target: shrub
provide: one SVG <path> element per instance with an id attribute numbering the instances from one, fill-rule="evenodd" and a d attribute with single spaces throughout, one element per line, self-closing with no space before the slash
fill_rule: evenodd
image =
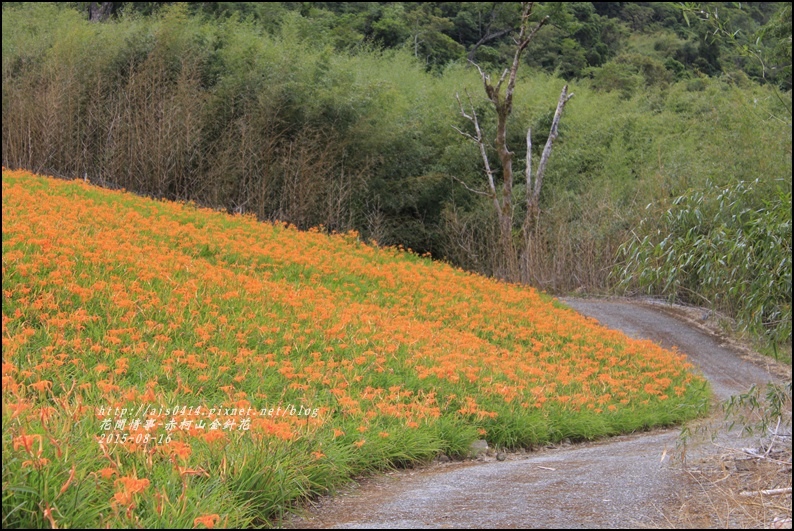
<path id="1" fill-rule="evenodd" d="M 704 302 L 733 316 L 743 328 L 762 333 L 776 343 L 791 342 L 791 192 L 790 181 L 769 193 L 757 178 L 754 182 L 740 181 L 724 188 L 708 186 L 703 190 L 692 191 L 675 199 L 656 230 L 648 217 L 640 226 L 640 236 L 620 248 L 625 261 L 619 272 L 624 285 L 636 284 L 645 289 L 689 302 Z"/>

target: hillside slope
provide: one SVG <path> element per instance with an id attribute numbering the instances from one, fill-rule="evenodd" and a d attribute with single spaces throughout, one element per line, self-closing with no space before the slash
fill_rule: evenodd
<path id="1" fill-rule="evenodd" d="M 152 201 L 128 193 L 104 191 L 81 181 L 66 182 L 3 169 L 3 451 L 3 526 L 252 525 L 282 514 L 298 500 L 328 490 L 357 474 L 430 458 L 440 452 L 461 456 L 478 437 L 503 447 L 527 447 L 568 438 L 578 440 L 681 422 L 705 411 L 709 388 L 681 355 L 604 328 L 532 289 L 500 283 L 393 249 L 378 249 L 361 244 L 354 233 L 328 236 L 174 203 Z"/>

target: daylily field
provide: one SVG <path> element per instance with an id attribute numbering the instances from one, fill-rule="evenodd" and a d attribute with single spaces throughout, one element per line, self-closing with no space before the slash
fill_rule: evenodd
<path id="1" fill-rule="evenodd" d="M 441 452 L 461 457 L 476 438 L 502 448 L 528 447 L 569 438 L 580 440 L 679 422 L 704 412 L 710 391 L 681 354 L 606 329 L 534 289 L 497 282 L 404 251 L 364 245 L 354 233 L 330 236 L 177 203 L 155 201 L 127 193 L 103 190 L 80 181 L 62 181 L 4 169 L 2 179 L 2 305 L 3 527 L 247 527 L 271 525 L 300 502 L 370 471 L 431 459 Z"/>

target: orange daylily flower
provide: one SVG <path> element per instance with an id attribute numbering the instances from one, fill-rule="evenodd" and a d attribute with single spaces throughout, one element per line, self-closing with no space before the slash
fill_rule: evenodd
<path id="1" fill-rule="evenodd" d="M 195 528 L 201 525 L 207 528 L 213 528 L 220 518 L 219 514 L 211 514 L 198 517 L 194 519 L 193 527 Z"/>
<path id="2" fill-rule="evenodd" d="M 104 479 L 108 479 L 112 477 L 113 475 L 117 474 L 117 472 L 114 468 L 108 467 L 106 467 L 98 471 L 98 474 Z"/>
<path id="3" fill-rule="evenodd" d="M 354 449 L 363 447 L 368 432 L 393 439 L 396 427 L 431 429 L 438 418 L 470 421 L 482 436 L 489 419 L 532 412 L 596 412 L 680 404 L 702 380 L 688 373 L 684 357 L 647 342 L 631 340 L 557 306 L 533 289 L 493 281 L 425 260 L 403 260 L 401 250 L 350 244 L 351 234 L 330 236 L 192 209 L 180 204 L 147 202 L 130 194 L 91 189 L 91 194 L 108 194 L 108 201 L 85 200 L 83 185 L 3 171 L 4 273 L 4 293 L 17 310 L 3 314 L 3 407 L 17 424 L 47 434 L 55 448 L 55 426 L 94 419 L 97 403 L 129 409 L 127 421 L 135 420 L 137 406 L 202 405 L 200 415 L 140 413 L 140 421 L 177 422 L 178 441 L 164 442 L 154 430 L 115 426 L 123 417 L 105 413 L 103 420 L 138 439 L 150 436 L 156 441 L 135 443 L 148 470 L 163 466 L 162 455 L 171 456 L 181 476 L 209 474 L 187 464 L 253 441 L 277 444 L 302 438 L 330 441 L 358 428 Z M 42 436 L 20 434 L 11 441 L 14 451 L 25 452 L 26 467 L 45 466 L 63 479 L 72 463 L 42 458 Z M 148 480 L 120 476 L 115 467 L 95 471 L 98 478 L 115 481 L 114 504 L 130 507 L 149 486 Z M 130 448 L 106 441 L 98 446 L 111 463 Z M 118 309 L 107 316 L 89 314 L 90 300 Z M 65 373 L 77 383 L 52 403 L 49 390 L 68 383 Z M 212 408 L 248 408 L 253 414 L 206 413 Z M 58 435 L 64 456 L 74 456 L 72 439 Z M 195 526 L 218 526 L 217 514 L 195 520 Z M 38 320 L 47 326 L 48 335 L 29 325 Z M 72 473 L 60 489 L 65 493 L 73 482 Z M 222 474 L 231 474 L 235 467 L 224 465 Z"/>
<path id="4" fill-rule="evenodd" d="M 42 438 L 40 434 L 34 434 L 32 435 L 22 435 L 18 436 L 13 439 L 13 444 L 14 450 L 18 450 L 22 446 L 28 454 L 33 455 L 33 451 L 32 448 L 34 441 L 38 440 L 41 447 Z"/>

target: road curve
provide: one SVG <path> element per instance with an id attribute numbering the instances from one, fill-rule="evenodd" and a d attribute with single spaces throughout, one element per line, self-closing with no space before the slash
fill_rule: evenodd
<path id="1" fill-rule="evenodd" d="M 287 523 L 286 527 L 325 528 L 570 528 L 653 527 L 661 521 L 662 513 L 675 504 L 681 483 L 680 471 L 667 465 L 666 455 L 674 450 L 679 429 L 665 429 L 523 454 L 511 454 L 506 461 L 473 462 L 438 464 L 421 469 L 400 471 L 364 481 L 360 486 L 320 500 L 302 517 Z M 723 399 L 746 390 L 751 385 L 777 380 L 770 370 L 786 370 L 768 361 L 749 360 L 696 326 L 696 319 L 665 305 L 622 300 L 571 299 L 563 301 L 574 309 L 632 337 L 652 340 L 668 348 L 675 346 L 687 355 L 710 381 L 716 398 Z"/>

